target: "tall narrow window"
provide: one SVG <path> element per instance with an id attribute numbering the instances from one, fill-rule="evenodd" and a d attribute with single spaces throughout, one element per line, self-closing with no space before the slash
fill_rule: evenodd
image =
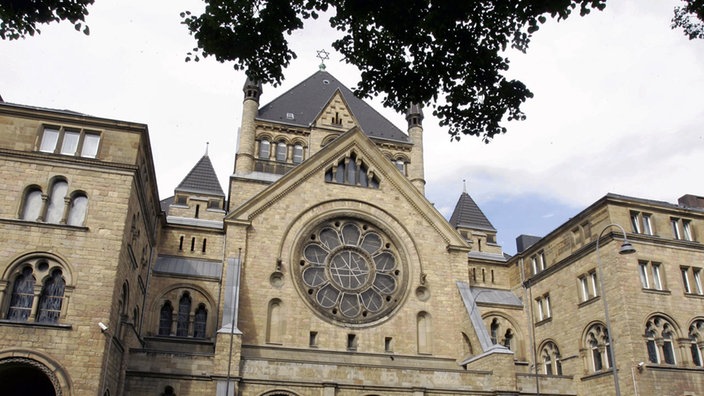
<path id="1" fill-rule="evenodd" d="M 97 154 L 100 140 L 100 135 L 87 133 L 84 135 L 83 146 L 82 144 L 81 155 L 82 157 L 91 158 L 95 158 Z"/>
<path id="2" fill-rule="evenodd" d="M 287 154 L 288 149 L 286 143 L 284 142 L 280 142 L 277 144 L 276 151 L 276 160 L 280 162 L 286 162 L 287 158 Z"/>
<path id="3" fill-rule="evenodd" d="M 43 205 L 42 193 L 40 189 L 36 188 L 32 188 L 26 192 L 25 197 L 23 204 L 21 219 L 31 221 L 36 221 L 40 218 L 41 214 L 41 210 Z"/>
<path id="4" fill-rule="evenodd" d="M 498 342 L 499 323 L 497 319 L 493 319 L 490 328 L 491 340 L 493 344 L 497 344 Z"/>
<path id="5" fill-rule="evenodd" d="M 40 151 L 45 152 L 53 153 L 55 150 L 58 142 L 59 136 L 59 129 L 52 127 L 45 127 L 43 131 L 41 143 L 39 149 Z"/>
<path id="6" fill-rule="evenodd" d="M 703 367 L 704 365 L 704 320 L 696 320 L 689 328 L 689 333 L 688 333 L 691 344 L 690 349 L 692 357 L 692 361 L 696 366 Z"/>
<path id="7" fill-rule="evenodd" d="M 195 313 L 194 319 L 193 338 L 205 338 L 206 336 L 207 312 L 206 308 L 204 304 L 200 304 L 197 309 Z"/>
<path id="8" fill-rule="evenodd" d="M 651 221 L 651 215 L 649 214 L 644 214 L 642 215 L 643 225 L 643 233 L 649 235 L 653 235 L 653 231 Z"/>
<path id="9" fill-rule="evenodd" d="M 46 222 L 51 223 L 59 223 L 62 221 L 65 207 L 65 199 L 68 189 L 68 185 L 66 181 L 60 180 L 56 180 L 52 185 L 46 217 Z"/>
<path id="10" fill-rule="evenodd" d="M 294 164 L 298 164 L 302 162 L 303 160 L 304 153 L 303 146 L 299 144 L 295 144 L 293 148 L 293 162 Z"/>
<path id="11" fill-rule="evenodd" d="M 693 238 L 692 225 L 690 220 L 682 220 L 683 231 L 683 235 L 684 239 L 688 241 L 693 241 L 694 239 Z"/>
<path id="12" fill-rule="evenodd" d="M 689 274 L 689 268 L 685 267 L 681 267 L 681 272 L 684 291 L 686 293 L 691 293 L 692 289 L 690 284 L 689 277 L 688 272 Z"/>
<path id="13" fill-rule="evenodd" d="M 27 266 L 18 274 L 14 281 L 11 295 L 9 308 L 7 316 L 7 320 L 18 321 L 27 321 L 31 313 L 34 297 L 34 291 L 35 279 L 33 275 L 33 271 L 31 267 Z"/>
<path id="14" fill-rule="evenodd" d="M 205 238 L 203 239 L 202 248 L 202 253 L 206 253 L 206 251 L 207 239 Z"/>
<path id="15" fill-rule="evenodd" d="M 170 301 L 166 301 L 162 307 L 160 311 L 160 315 L 158 333 L 160 335 L 165 335 L 167 336 L 171 334 L 171 330 L 173 319 L 173 308 Z"/>
<path id="16" fill-rule="evenodd" d="M 78 226 L 82 226 L 84 223 L 87 207 L 88 199 L 85 195 L 81 194 L 77 194 L 72 197 L 70 202 L 68 215 L 67 220 L 68 225 Z"/>
<path id="17" fill-rule="evenodd" d="M 57 323 L 59 319 L 65 290 L 65 283 L 61 269 L 56 268 L 52 271 L 50 276 L 45 282 L 40 295 L 37 317 L 36 321 L 44 323 Z"/>
<path id="18" fill-rule="evenodd" d="M 182 337 L 188 336 L 190 314 L 191 308 L 191 299 L 189 293 L 184 293 L 179 301 L 176 335 Z"/>
<path id="19" fill-rule="evenodd" d="M 269 160 L 270 156 L 270 142 L 266 140 L 261 140 L 260 143 L 259 150 L 259 154 L 258 156 L 260 159 Z"/>
<path id="20" fill-rule="evenodd" d="M 673 235 L 675 239 L 682 239 L 682 234 L 679 227 L 679 219 L 677 218 L 671 218 L 671 224 L 673 232 Z"/>
<path id="21" fill-rule="evenodd" d="M 695 292 L 700 295 L 704 294 L 704 290 L 702 286 L 701 273 L 702 272 L 700 268 L 694 268 L 693 271 L 694 284 Z"/>

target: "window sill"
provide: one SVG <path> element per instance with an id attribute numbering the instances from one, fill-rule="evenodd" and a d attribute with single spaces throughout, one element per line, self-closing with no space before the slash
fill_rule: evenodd
<path id="1" fill-rule="evenodd" d="M 549 317 L 535 323 L 535 327 L 543 325 L 552 321 L 552 317 Z"/>
<path id="2" fill-rule="evenodd" d="M 669 290 L 665 290 L 646 288 L 642 288 L 642 291 L 646 293 L 649 293 L 663 295 L 671 295 L 671 291 Z"/>
<path id="3" fill-rule="evenodd" d="M 54 323 L 48 323 L 32 322 L 28 321 L 24 322 L 20 321 L 13 321 L 5 319 L 0 319 L 0 325 L 4 326 L 21 327 L 31 327 L 52 329 L 67 330 L 72 330 L 72 325 L 68 324 Z"/>
<path id="4" fill-rule="evenodd" d="M 581 378 L 582 381 L 586 381 L 589 380 L 603 377 L 608 376 L 613 374 L 613 372 L 611 368 L 607 368 L 609 369 L 603 369 L 597 372 L 591 373 Z"/>
<path id="5" fill-rule="evenodd" d="M 690 293 L 684 293 L 685 297 L 699 299 L 704 299 L 704 294 Z"/>
<path id="6" fill-rule="evenodd" d="M 578 304 L 578 308 L 579 308 L 590 305 L 595 302 L 600 300 L 600 296 L 595 296 L 593 297 L 592 297 L 587 300 L 583 301 Z"/>

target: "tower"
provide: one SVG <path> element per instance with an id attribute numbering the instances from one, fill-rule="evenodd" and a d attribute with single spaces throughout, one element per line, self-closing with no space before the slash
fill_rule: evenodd
<path id="1" fill-rule="evenodd" d="M 254 170 L 255 129 L 255 118 L 257 117 L 259 108 L 259 97 L 262 92 L 262 87 L 260 83 L 248 77 L 243 88 L 244 96 L 242 118 L 242 122 L 238 139 L 238 151 L 236 155 L 234 173 L 238 175 L 249 174 Z"/>
<path id="2" fill-rule="evenodd" d="M 410 105 L 407 111 L 406 118 L 408 122 L 408 134 L 413 145 L 412 150 L 410 154 L 411 158 L 408 171 L 408 175 L 411 182 L 420 192 L 424 194 L 425 187 L 423 153 L 423 132 L 422 121 L 424 117 L 421 104 L 414 103 Z"/>

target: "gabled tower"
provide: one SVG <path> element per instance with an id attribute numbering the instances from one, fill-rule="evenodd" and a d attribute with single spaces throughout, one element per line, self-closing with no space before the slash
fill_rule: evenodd
<path id="1" fill-rule="evenodd" d="M 213 220 L 222 220 L 225 212 L 225 195 L 221 187 L 211 162 L 206 153 L 191 170 L 174 191 L 174 197 L 168 208 L 168 216 Z"/>
<path id="2" fill-rule="evenodd" d="M 496 230 L 488 219 L 468 193 L 465 190 L 461 195 L 450 218 L 449 222 L 471 246 L 473 252 L 501 253 L 501 248 L 496 242 Z"/>

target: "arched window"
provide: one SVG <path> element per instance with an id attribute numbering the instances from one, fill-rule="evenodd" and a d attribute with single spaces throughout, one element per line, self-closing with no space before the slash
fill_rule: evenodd
<path id="1" fill-rule="evenodd" d="M 33 221 L 37 221 L 41 217 L 41 213 L 43 205 L 42 192 L 38 187 L 32 187 L 27 190 L 25 194 L 22 210 L 21 218 L 24 220 Z"/>
<path id="2" fill-rule="evenodd" d="M 179 301 L 176 335 L 182 337 L 188 336 L 189 323 L 191 306 L 191 298 L 187 291 L 185 292 Z"/>
<path id="3" fill-rule="evenodd" d="M 543 363 L 544 374 L 551 376 L 558 375 L 562 375 L 562 370 L 559 351 L 557 345 L 549 340 L 541 349 L 540 355 Z"/>
<path id="4" fill-rule="evenodd" d="M 258 157 L 261 159 L 268 160 L 270 157 L 270 142 L 267 140 L 262 140 L 260 141 Z"/>
<path id="5" fill-rule="evenodd" d="M 341 184 L 345 184 L 373 188 L 379 188 L 379 179 L 370 171 L 364 161 L 357 159 L 356 155 L 353 153 L 348 157 L 343 158 L 325 172 L 325 181 Z"/>
<path id="6" fill-rule="evenodd" d="M 585 343 L 590 352 L 591 368 L 594 372 L 602 371 L 611 367 L 610 352 L 610 346 L 608 340 L 608 333 L 606 328 L 602 324 L 598 323 L 593 325 L 588 329 Z"/>
<path id="7" fill-rule="evenodd" d="M 692 357 L 692 362 L 695 366 L 704 367 L 704 320 L 696 320 L 689 328 L 689 333 L 688 333 L 691 344 L 690 348 Z"/>
<path id="8" fill-rule="evenodd" d="M 65 200 L 68 190 L 68 185 L 66 181 L 58 179 L 52 184 L 46 216 L 46 223 L 58 223 L 62 222 L 64 213 L 65 204 Z"/>
<path id="9" fill-rule="evenodd" d="M 68 225 L 78 226 L 82 226 L 84 222 L 87 208 L 88 200 L 85 194 L 81 193 L 75 193 L 72 198 L 69 206 L 69 210 L 67 220 Z"/>
<path id="10" fill-rule="evenodd" d="M 431 318 L 429 314 L 425 312 L 420 312 L 417 317 L 417 331 L 418 353 L 421 354 L 428 354 L 432 353 L 432 331 Z"/>
<path id="11" fill-rule="evenodd" d="M 493 344 L 497 344 L 498 343 L 498 339 L 499 325 L 498 321 L 495 317 L 491 322 L 490 329 L 491 340 Z"/>
<path id="12" fill-rule="evenodd" d="M 204 304 L 199 304 L 198 308 L 195 313 L 194 318 L 193 338 L 206 338 L 207 312 L 206 308 Z"/>
<path id="13" fill-rule="evenodd" d="M 36 322 L 44 323 L 57 323 L 60 317 L 62 304 L 64 298 L 65 282 L 61 269 L 56 268 L 52 270 L 50 277 L 45 280 L 40 296 Z"/>
<path id="14" fill-rule="evenodd" d="M 31 314 L 32 306 L 34 298 L 34 291 L 35 279 L 33 274 L 33 270 L 31 266 L 25 266 L 17 275 L 13 283 L 9 307 L 7 315 L 7 320 L 18 321 L 27 321 Z"/>
<path id="15" fill-rule="evenodd" d="M 646 322 L 645 331 L 646 346 L 649 362 L 657 364 L 676 364 L 676 361 L 673 341 L 675 337 L 675 328 L 667 319 L 661 316 L 655 316 Z"/>
<path id="16" fill-rule="evenodd" d="M 286 162 L 288 154 L 288 150 L 287 145 L 285 142 L 279 142 L 277 143 L 276 152 L 276 160 L 280 162 Z"/>
<path id="17" fill-rule="evenodd" d="M 163 305 L 160 311 L 159 323 L 158 334 L 161 335 L 167 336 L 171 334 L 171 330 L 173 319 L 173 308 L 170 301 L 166 301 Z"/>

